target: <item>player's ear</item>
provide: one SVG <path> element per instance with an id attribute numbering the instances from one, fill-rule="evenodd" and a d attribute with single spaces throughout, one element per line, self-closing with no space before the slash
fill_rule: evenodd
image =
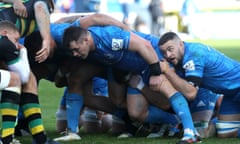
<path id="1" fill-rule="evenodd" d="M 4 36 L 7 36 L 8 32 L 7 30 L 2 30 L 1 32 L 0 30 L 0 34 Z"/>
<path id="2" fill-rule="evenodd" d="M 179 43 L 180 47 L 184 47 L 184 42 L 183 41 L 179 41 Z"/>

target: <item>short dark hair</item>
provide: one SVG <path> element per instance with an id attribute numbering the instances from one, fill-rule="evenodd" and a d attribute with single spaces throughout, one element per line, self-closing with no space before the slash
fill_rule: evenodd
<path id="1" fill-rule="evenodd" d="M 64 48 L 69 48 L 70 45 L 69 45 L 71 41 L 76 41 L 82 36 L 87 35 L 87 30 L 82 28 L 78 26 L 72 26 L 70 27 L 66 29 L 65 29 L 63 37 L 63 44 Z"/>
<path id="2" fill-rule="evenodd" d="M 0 30 L 3 29 L 10 29 L 14 31 L 18 31 L 19 33 L 19 31 L 15 24 L 10 21 L 6 20 L 2 20 L 1 22 L 0 20 Z"/>
<path id="3" fill-rule="evenodd" d="M 164 44 L 170 40 L 172 40 L 176 38 L 179 38 L 177 34 L 173 32 L 167 32 L 161 36 L 159 41 L 158 46 L 160 46 Z"/>

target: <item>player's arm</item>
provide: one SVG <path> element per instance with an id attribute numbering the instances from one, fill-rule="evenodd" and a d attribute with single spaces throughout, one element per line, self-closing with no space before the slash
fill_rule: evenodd
<path id="1" fill-rule="evenodd" d="M 150 65 L 151 73 L 152 76 L 157 76 L 161 74 L 161 72 L 159 62 L 158 56 L 155 51 L 150 42 L 142 38 L 131 32 L 130 35 L 130 42 L 128 50 L 135 52 L 136 52 L 145 59 L 146 62 Z"/>
<path id="2" fill-rule="evenodd" d="M 198 89 L 199 86 L 201 82 L 201 78 L 192 76 L 187 77 L 184 79 L 183 79 L 177 75 L 175 71 L 172 69 L 170 69 L 169 64 L 166 60 L 162 60 L 160 61 L 161 69 L 162 73 L 163 73 L 176 89 L 180 92 L 189 100 L 193 100 L 196 96 Z"/>
<path id="3" fill-rule="evenodd" d="M 151 45 L 150 42 L 140 37 L 133 33 L 130 33 L 130 41 L 129 45 L 128 50 L 135 52 L 136 52 L 144 58 L 148 64 L 160 63 L 159 62 L 159 60 L 157 55 L 154 49 Z M 159 67 L 160 69 L 160 64 Z M 159 73 L 160 75 L 160 70 Z"/>
<path id="4" fill-rule="evenodd" d="M 72 15 L 74 16 L 69 16 L 63 17 L 55 21 L 54 23 L 71 23 L 75 21 L 84 17 L 86 16 L 80 15 Z"/>
<path id="5" fill-rule="evenodd" d="M 117 26 L 125 30 L 130 31 L 130 28 L 126 25 L 114 18 L 105 14 L 101 14 L 97 13 L 95 14 L 94 14 L 81 18 L 80 22 L 81 26 L 82 27 L 86 29 L 87 28 L 91 26 L 95 26 L 98 25 L 102 26 L 111 25 Z"/>
<path id="6" fill-rule="evenodd" d="M 131 32 L 130 35 L 130 40 L 128 49 L 131 51 L 136 52 L 141 56 L 142 56 L 145 61 L 149 64 L 150 72 L 150 76 L 149 85 L 152 90 L 157 91 L 159 90 L 160 86 L 160 82 L 161 78 L 160 77 L 161 71 L 158 56 L 154 49 L 150 43 L 150 42 L 142 38 Z"/>
<path id="7" fill-rule="evenodd" d="M 43 1 L 36 1 L 34 5 L 35 18 L 40 32 L 43 39 L 42 43 L 42 47 L 36 54 L 36 61 L 40 62 L 38 63 L 45 61 L 48 57 L 53 51 L 53 47 L 51 47 L 51 43 L 52 39 L 50 32 L 50 12 L 49 12 L 47 4 Z"/>
<path id="8" fill-rule="evenodd" d="M 99 26 L 114 25 L 119 27 L 125 30 L 130 31 L 130 28 L 126 25 L 114 18 L 105 14 L 102 14 L 97 13 L 93 14 L 85 16 L 78 16 L 80 15 L 74 16 L 70 16 L 62 18 L 55 22 L 55 23 L 68 22 L 72 22 L 76 20 L 80 20 L 80 25 L 81 27 L 86 29 L 91 26 Z"/>
<path id="9" fill-rule="evenodd" d="M 0 2 L 12 3 L 13 5 L 13 7 L 15 14 L 21 17 L 25 17 L 25 19 L 28 15 L 27 14 L 27 10 L 22 1 L 23 0 L 0 0 Z"/>

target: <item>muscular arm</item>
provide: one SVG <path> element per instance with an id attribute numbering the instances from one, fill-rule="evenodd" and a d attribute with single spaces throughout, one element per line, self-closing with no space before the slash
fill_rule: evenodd
<path id="1" fill-rule="evenodd" d="M 141 56 L 142 56 L 145 61 L 149 64 L 150 70 L 150 76 L 151 74 L 149 81 L 149 85 L 152 90 L 157 91 L 160 86 L 160 76 L 161 72 L 160 68 L 159 59 L 157 54 L 154 49 L 151 45 L 150 42 L 142 38 L 131 32 L 130 35 L 130 41 L 129 48 L 127 48 L 131 51 L 136 52 Z"/>
<path id="2" fill-rule="evenodd" d="M 91 26 L 99 26 L 114 25 L 119 27 L 125 30 L 130 31 L 130 28 L 126 25 L 114 18 L 105 14 L 101 14 L 98 13 L 94 14 L 93 14 L 85 16 L 78 16 L 80 15 L 74 16 L 66 17 L 59 19 L 61 20 L 56 21 L 56 23 L 67 22 L 72 22 L 78 19 L 80 20 L 80 23 L 81 27 L 86 29 L 87 28 Z"/>
<path id="3" fill-rule="evenodd" d="M 35 18 L 40 32 L 43 39 L 42 45 L 42 49 L 41 50 L 37 52 L 36 61 L 41 62 L 42 62 L 47 59 L 47 58 L 50 54 L 50 52 L 52 52 L 50 45 L 52 38 L 50 32 L 50 16 L 46 3 L 45 3 L 42 1 L 37 1 L 34 5 Z"/>
<path id="4" fill-rule="evenodd" d="M 26 8 L 21 0 L 0 0 L 0 2 L 12 3 L 13 5 L 14 13 L 19 16 L 26 18 L 28 16 Z"/>
<path id="5" fill-rule="evenodd" d="M 150 42 L 140 37 L 133 33 L 131 33 L 130 38 L 131 36 L 130 41 L 129 50 L 135 52 L 136 52 L 144 58 L 147 62 L 149 64 L 157 63 L 159 60 L 157 55 L 154 49 L 151 45 Z"/>
<path id="6" fill-rule="evenodd" d="M 169 68 L 169 64 L 164 60 L 160 62 L 162 72 L 177 90 L 183 94 L 188 100 L 193 100 L 196 96 L 198 89 L 199 88 L 197 88 L 184 79 L 183 79 L 177 75 L 175 71 Z"/>
<path id="7" fill-rule="evenodd" d="M 125 30 L 130 31 L 130 28 L 126 25 L 112 17 L 104 14 L 94 14 L 92 15 L 91 15 L 84 17 L 80 20 L 81 27 L 86 28 L 90 27 L 91 26 L 98 25 L 103 26 L 110 25 L 114 25 L 119 27 Z"/>

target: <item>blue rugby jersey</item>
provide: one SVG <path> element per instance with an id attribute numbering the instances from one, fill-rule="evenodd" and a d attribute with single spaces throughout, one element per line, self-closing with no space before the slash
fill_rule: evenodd
<path id="1" fill-rule="evenodd" d="M 235 92 L 239 93 L 240 85 L 240 63 L 226 56 L 222 53 L 208 46 L 198 43 L 196 43 L 184 42 L 185 50 L 183 59 L 182 63 L 182 67 L 185 71 L 185 77 L 192 76 L 203 78 L 200 86 L 211 90 L 217 93 L 228 94 L 231 92 L 235 93 Z"/>

